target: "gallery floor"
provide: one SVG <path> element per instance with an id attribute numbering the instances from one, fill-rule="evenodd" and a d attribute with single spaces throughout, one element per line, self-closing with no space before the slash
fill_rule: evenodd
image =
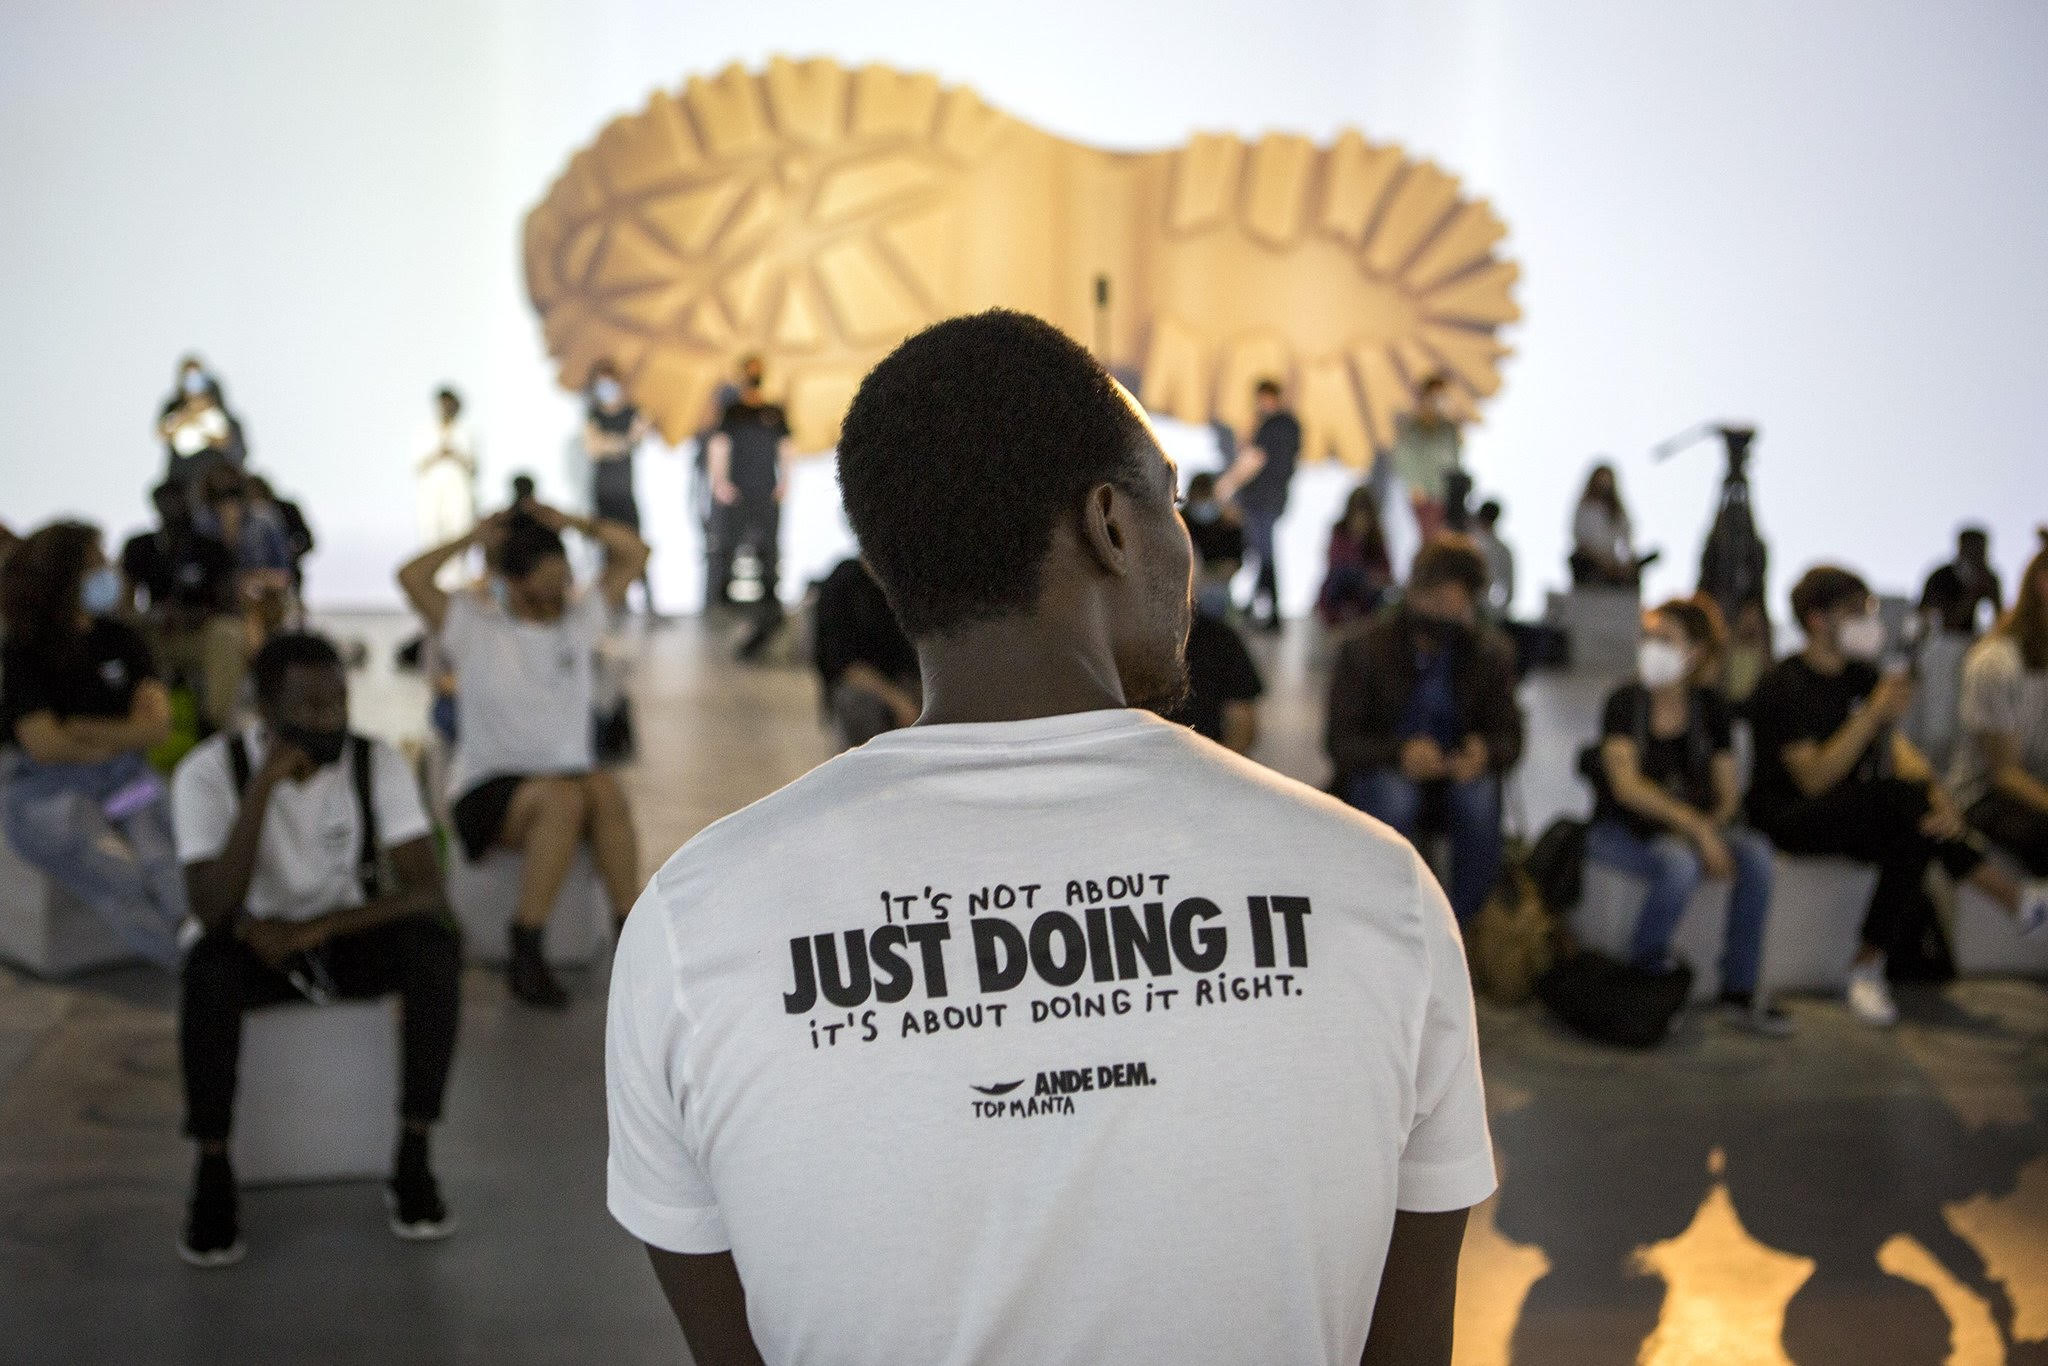
<path id="1" fill-rule="evenodd" d="M 1533 1008 L 1481 1011 L 1484 1058 L 1505 1187 L 1472 1224 L 1461 1296 L 1458 1361 L 1469 1366 L 1798 1362 L 1799 1366 L 2048 1363 L 2048 988 L 1990 980 L 1908 995 L 1905 1022 L 1889 1035 L 1861 1030 L 1832 1001 L 1795 1001 L 1799 1037 L 1772 1044 L 1696 1019 L 1654 1054 L 1622 1055 L 1564 1037 Z M 180 1138 L 169 981 L 143 970 L 118 970 L 55 986 L 0 971 L 0 1362 L 650 1362 L 682 1360 L 682 1348 L 637 1248 L 604 1214 L 601 972 L 580 975 L 573 1009 L 562 1019 L 511 1007 L 496 976 L 473 971 L 439 1165 L 463 1229 L 442 1245 L 403 1245 L 390 1238 L 372 1185 L 254 1190 L 243 1203 L 249 1259 L 228 1272 L 192 1272 L 171 1254 L 190 1163 Z M 733 666 L 715 630 L 685 621 L 649 635 L 635 681 L 644 758 L 627 770 L 651 868 L 700 826 L 794 777 L 829 753 L 809 676 L 792 666 Z M 1294 776 L 1321 781 L 1318 641 L 1300 629 L 1260 646 L 1269 667 L 1261 758 Z M 1598 705 L 1600 681 L 1564 676 L 1529 685 L 1533 746 L 1519 789 L 1529 823 L 1579 801 L 1569 770 Z M 395 618 L 338 618 L 335 631 L 371 641 L 371 663 L 355 685 L 359 725 L 398 737 L 420 731 L 418 683 L 389 673 Z"/>

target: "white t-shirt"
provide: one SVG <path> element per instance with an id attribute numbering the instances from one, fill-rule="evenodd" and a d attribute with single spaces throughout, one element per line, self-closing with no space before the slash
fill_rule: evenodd
<path id="1" fill-rule="evenodd" d="M 1991 778 L 1975 736 L 1989 731 L 2012 739 L 2020 766 L 2035 778 L 2048 782 L 2048 671 L 2028 670 L 2017 641 L 2001 633 L 1982 637 L 1967 653 L 1962 676 L 1958 712 L 1959 730 L 1950 778 L 1959 800 L 1966 805 L 1985 795 Z"/>
<path id="2" fill-rule="evenodd" d="M 351 744 L 339 762 L 321 767 L 305 782 L 282 781 L 272 789 L 244 908 L 253 917 L 302 921 L 363 902 L 358 875 L 361 834 Z M 195 748 L 179 764 L 173 776 L 171 807 L 176 851 L 181 863 L 205 862 L 219 856 L 226 847 L 240 806 L 224 732 Z M 400 755 L 387 742 L 371 740 L 371 796 L 381 844 L 389 850 L 431 833 L 415 778 Z M 267 748 L 264 726 L 252 723 L 243 731 L 252 773 L 262 765 Z"/>
<path id="3" fill-rule="evenodd" d="M 573 596 L 562 618 L 546 625 L 515 619 L 493 600 L 479 593 L 459 593 L 450 599 L 441 635 L 443 653 L 456 672 L 457 743 L 450 788 L 458 798 L 481 782 L 495 776 L 583 773 L 592 768 L 592 654 L 606 627 L 606 607 L 601 594 L 590 589 Z"/>
<path id="4" fill-rule="evenodd" d="M 1491 1194 L 1495 1181 L 1462 943 L 1443 894 L 1409 846 L 1366 816 L 1146 713 L 1118 709 L 1014 723 L 916 727 L 890 732 L 706 830 L 667 862 L 627 920 L 613 971 L 607 1046 L 610 1211 L 637 1238 L 679 1253 L 731 1252 L 745 1284 L 753 1335 L 769 1363 L 1356 1362 L 1363 1348 L 1395 1212 L 1464 1209 Z"/>

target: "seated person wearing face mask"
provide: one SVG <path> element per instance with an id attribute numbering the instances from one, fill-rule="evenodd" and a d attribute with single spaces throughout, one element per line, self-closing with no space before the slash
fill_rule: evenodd
<path id="1" fill-rule="evenodd" d="M 454 1228 L 428 1161 L 428 1131 L 438 1121 L 457 1031 L 461 951 L 449 917 L 434 840 L 412 772 L 392 746 L 348 733 L 347 682 L 339 655 L 325 637 L 281 632 L 251 662 L 260 722 L 214 737 L 185 757 L 174 774 L 175 829 L 194 914 L 205 931 L 188 953 L 183 970 L 180 1041 L 187 1110 L 185 1130 L 201 1149 L 180 1255 L 197 1266 L 223 1266 L 242 1257 L 236 1187 L 227 1157 L 244 1011 L 272 1003 L 400 995 L 403 1002 L 401 1136 L 389 1189 L 391 1230 L 408 1241 L 444 1237 Z"/>
<path id="2" fill-rule="evenodd" d="M 1502 861 L 1501 778 L 1519 760 L 1525 727 L 1516 699 L 1512 646 L 1498 632 L 1479 624 L 1478 612 L 1489 579 L 1484 559 L 1466 537 L 1445 533 L 1427 543 L 1415 558 L 1404 600 L 1345 641 L 1334 667 L 1328 699 L 1326 747 L 1336 769 L 1339 795 L 1413 840 L 1422 822 L 1426 800 L 1442 802 L 1451 843 L 1451 903 L 1461 924 L 1478 912 L 1498 878 Z"/>
<path id="3" fill-rule="evenodd" d="M 519 851 L 523 859 L 518 902 L 510 928 L 509 988 L 518 1000 L 551 1009 L 566 1007 L 568 996 L 541 955 L 543 927 L 580 846 L 588 845 L 616 918 L 622 922 L 640 891 L 637 838 L 630 810 L 615 777 L 595 768 L 593 725 L 593 651 L 648 559 L 648 546 L 630 528 L 605 520 L 573 517 L 531 499 L 488 519 L 473 532 L 415 558 L 399 571 L 400 586 L 429 629 L 439 634 L 442 654 L 456 675 L 456 746 L 450 783 L 453 822 L 467 858 L 477 862 L 497 847 Z M 480 544 L 491 572 L 487 592 L 447 593 L 435 581 L 441 567 Z M 571 528 L 605 549 L 603 577 L 590 590 L 576 590 L 560 532 Z"/>
<path id="4" fill-rule="evenodd" d="M 1922 884 L 1929 864 L 1938 859 L 1955 880 L 1969 880 L 2013 911 L 2030 929 L 2048 921 L 2048 887 L 2022 888 L 1967 840 L 1963 817 L 1921 753 L 1897 727 L 1912 703 L 1913 681 L 1904 670 L 1878 671 L 1886 640 L 1873 597 L 1863 580 L 1845 568 L 1822 566 L 1807 571 L 1791 593 L 1792 612 L 1807 637 L 1804 650 L 1779 662 L 1763 677 L 1749 703 L 1755 734 L 1755 772 L 1747 803 L 1752 823 L 1788 854 L 1844 856 L 1879 866 L 1879 879 L 1862 927 L 1862 943 L 1851 968 L 1846 1000 L 1864 1023 L 1887 1027 L 1898 1018 L 1885 975 L 1888 954 L 1917 938 L 1932 912 Z"/>
<path id="5" fill-rule="evenodd" d="M 1732 827 L 1741 803 L 1728 709 L 1709 681 L 1718 676 L 1724 628 L 1712 599 L 1702 596 L 1671 601 L 1644 615 L 1637 680 L 1613 690 L 1606 702 L 1596 768 L 1596 807 L 1587 838 L 1588 858 L 1645 880 L 1650 885 L 1631 944 L 1630 961 L 1653 971 L 1666 963 L 1674 931 L 1703 878 L 1732 879 L 1722 977 L 1722 1003 L 1753 1031 L 1780 1038 L 1793 1032 L 1789 1016 L 1755 997 L 1773 871 L 1772 846 L 1756 832 Z"/>
<path id="6" fill-rule="evenodd" d="M 17 546 L 0 574 L 0 610 L 8 630 L 0 661 L 0 756 L 7 839 L 18 854 L 92 909 L 135 953 L 166 967 L 176 962 L 176 933 L 187 912 L 182 875 L 174 854 L 164 788 L 143 756 L 170 733 L 171 707 L 145 640 L 115 616 L 121 598 L 121 576 L 105 559 L 97 529 L 80 523 L 60 522 L 38 530 Z"/>

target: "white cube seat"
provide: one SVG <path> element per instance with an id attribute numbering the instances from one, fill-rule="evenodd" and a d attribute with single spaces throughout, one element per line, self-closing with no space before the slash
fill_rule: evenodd
<path id="1" fill-rule="evenodd" d="M 1773 896 L 1765 927 L 1759 989 L 1768 994 L 1788 991 L 1839 992 L 1845 988 L 1850 965 L 1861 944 L 1861 928 L 1878 878 L 1877 867 L 1834 856 L 1794 856 L 1779 852 L 1775 857 Z"/>
<path id="2" fill-rule="evenodd" d="M 388 1174 L 397 1140 L 400 1092 L 399 1007 L 396 997 L 321 1005 L 291 1003 L 255 1008 L 245 1013 L 230 1155 L 239 1181 L 252 1185 L 382 1178 Z"/>
<path id="3" fill-rule="evenodd" d="M 1958 885 L 1951 937 L 1956 970 L 1959 976 L 2009 976 L 2048 977 L 2048 930 L 2022 937 L 2015 919 L 2000 902 L 1968 882 Z"/>
<path id="4" fill-rule="evenodd" d="M 1591 858 L 1585 862 L 1580 901 L 1569 917 L 1570 928 L 1580 943 L 1625 962 L 1650 888 L 1644 880 Z M 1692 896 L 1673 934 L 1670 945 L 1672 955 L 1689 966 L 1694 974 L 1691 995 L 1694 1001 L 1717 1000 L 1721 989 L 1720 968 L 1726 932 L 1731 882 L 1724 880 L 1704 880 Z"/>
<path id="5" fill-rule="evenodd" d="M 89 906 L 18 855 L 0 833 L 0 959 L 41 978 L 54 979 L 140 959 Z"/>
<path id="6" fill-rule="evenodd" d="M 1565 632 L 1571 644 L 1571 665 L 1574 670 L 1602 672 L 1632 671 L 1641 629 L 1641 597 L 1637 591 L 1624 588 L 1583 588 L 1548 594 L 1545 622 Z"/>
<path id="7" fill-rule="evenodd" d="M 463 932 L 466 959 L 483 964 L 502 964 L 509 955 L 509 928 L 518 904 L 522 857 L 511 849 L 493 849 L 479 862 L 471 863 L 457 850 L 452 857 L 445 877 L 449 899 Z M 609 904 L 588 850 L 580 848 L 558 893 L 544 931 L 543 952 L 547 962 L 559 966 L 579 966 L 593 961 L 610 945 L 613 935 Z"/>

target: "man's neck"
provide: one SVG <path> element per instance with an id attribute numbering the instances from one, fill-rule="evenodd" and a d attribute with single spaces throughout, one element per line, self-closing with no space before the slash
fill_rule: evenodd
<path id="1" fill-rule="evenodd" d="M 1128 706 L 1109 646 L 1094 632 L 1076 633 L 1068 622 L 1056 627 L 1042 616 L 1011 616 L 969 627 L 950 637 L 922 639 L 918 643 L 925 702 L 919 725 L 1018 721 Z"/>
<path id="2" fill-rule="evenodd" d="M 1839 673 L 1847 666 L 1847 657 L 1837 648 L 1823 641 L 1809 641 L 1800 655 L 1815 672 L 1831 676 Z"/>

